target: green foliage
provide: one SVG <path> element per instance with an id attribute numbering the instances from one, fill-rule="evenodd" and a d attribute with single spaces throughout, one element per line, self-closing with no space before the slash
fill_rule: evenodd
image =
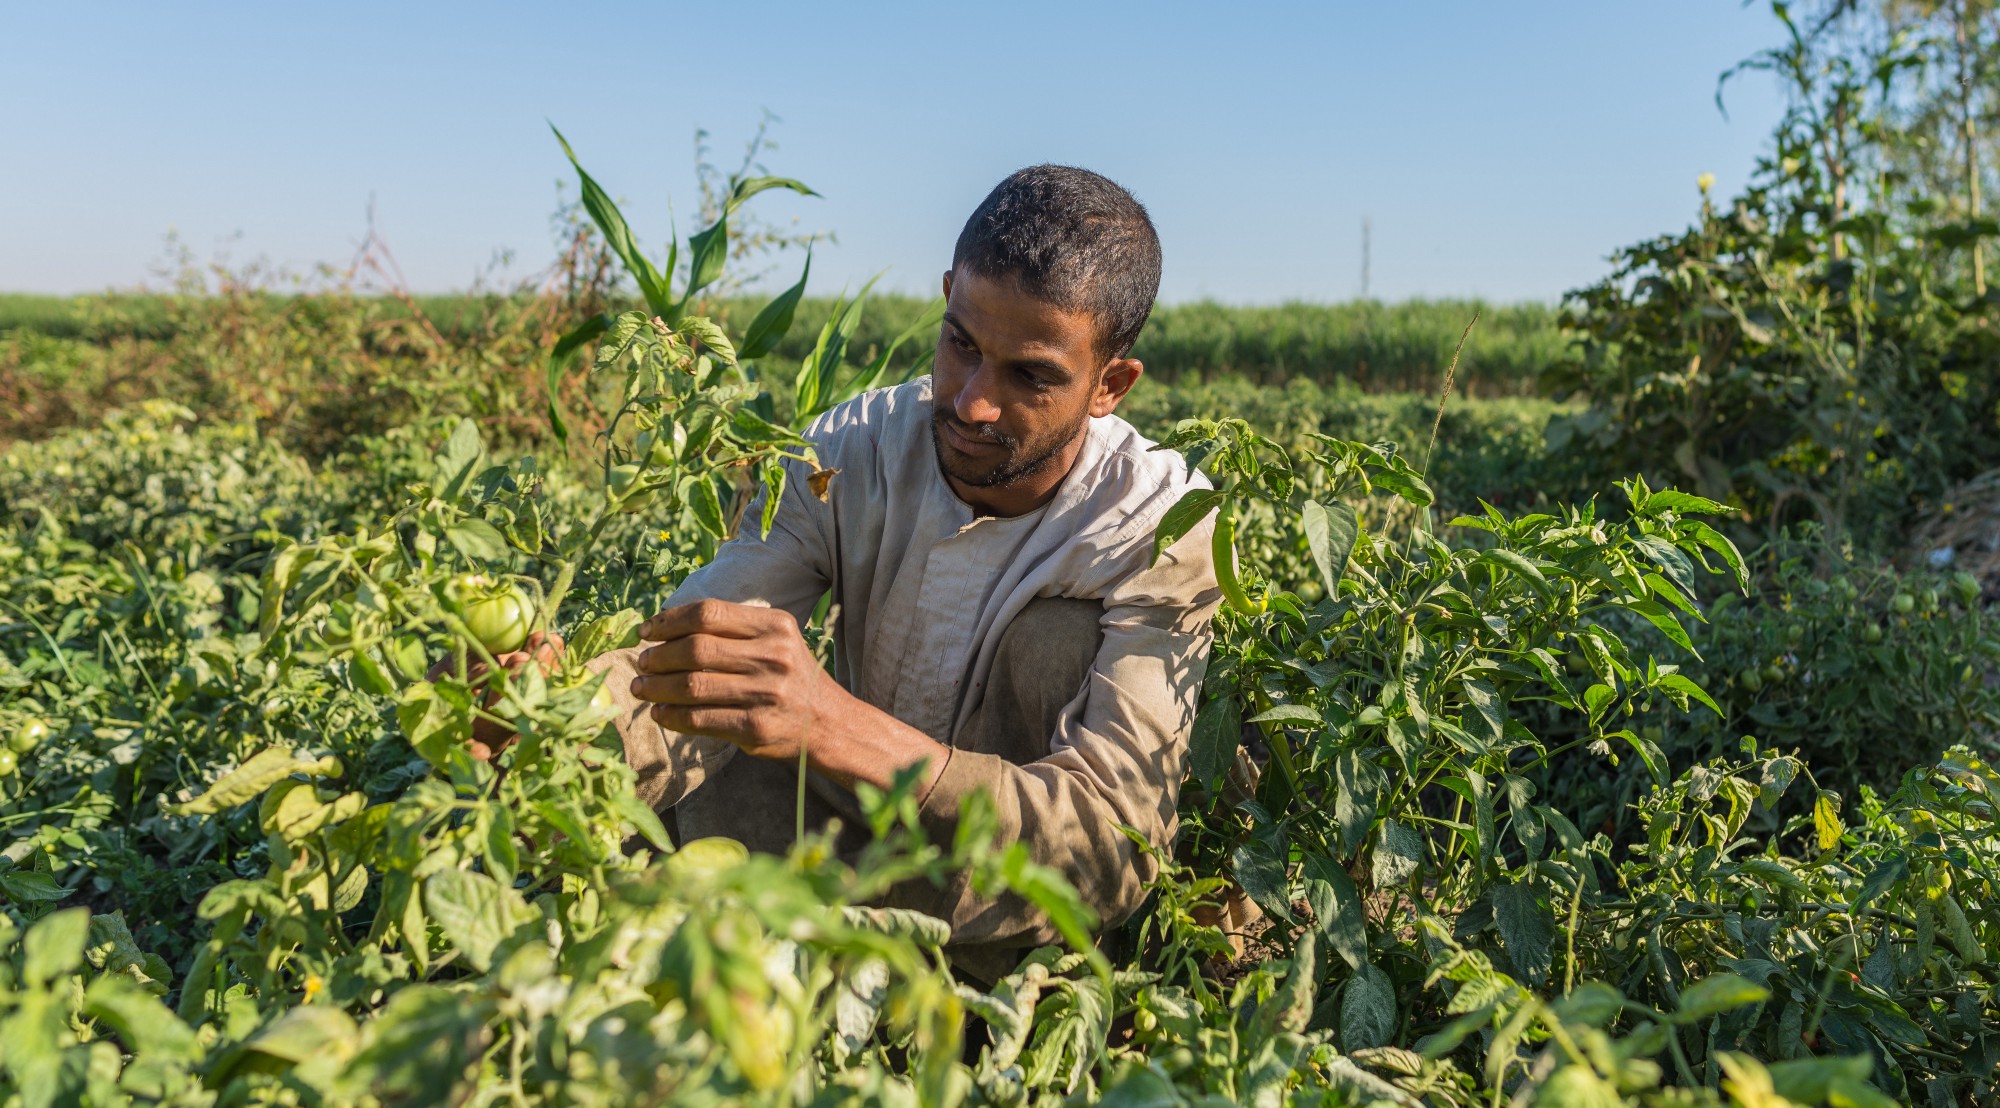
<path id="1" fill-rule="evenodd" d="M 1558 394 L 1588 397 L 1590 410 L 1550 427 L 1551 450 L 1588 452 L 1620 471 L 1637 471 L 1747 506 L 1765 528 L 1808 519 L 1876 548 L 1890 548 L 1913 510 L 1936 502 L 1947 487 L 1995 465 L 1995 308 L 1978 268 L 1982 242 L 2000 231 L 1978 208 L 1977 172 L 1966 196 L 1944 198 L 1911 178 L 1906 162 L 1930 159 L 1937 144 L 1958 142 L 1930 108 L 1960 90 L 1926 85 L 1917 77 L 1961 49 L 1996 50 L 1990 20 L 1974 20 L 1972 48 L 1878 23 L 1862 5 L 1826 5 L 1823 15 L 1798 19 L 1776 4 L 1791 41 L 1746 63 L 1779 76 L 1791 96 L 1774 147 L 1743 194 L 1725 205 L 1703 197 L 1696 225 L 1618 251 L 1610 276 L 1570 296 L 1563 321 L 1580 339 L 1576 356 L 1553 368 L 1547 382 Z"/>

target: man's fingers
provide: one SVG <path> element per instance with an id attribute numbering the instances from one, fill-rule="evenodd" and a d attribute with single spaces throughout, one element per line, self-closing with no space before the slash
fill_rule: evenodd
<path id="1" fill-rule="evenodd" d="M 641 651 L 634 661 L 635 668 L 642 673 L 661 674 L 702 670 L 741 674 L 757 672 L 761 668 L 758 658 L 744 645 L 751 640 L 730 638 L 703 632 L 670 639 Z"/>
<path id="2" fill-rule="evenodd" d="M 705 735 L 739 742 L 750 732 L 751 716 L 747 710 L 738 708 L 690 707 L 675 705 L 655 705 L 651 710 L 651 716 L 662 728 L 682 734 Z"/>
<path id="3" fill-rule="evenodd" d="M 645 674 L 632 679 L 631 690 L 636 699 L 660 705 L 677 706 L 746 706 L 764 700 L 755 684 L 738 676 L 707 671 L 695 671 L 665 674 Z"/>
<path id="4" fill-rule="evenodd" d="M 701 633 L 734 638 L 749 638 L 768 632 L 781 621 L 791 623 L 790 614 L 776 611 L 761 603 L 736 604 L 712 599 L 706 599 L 665 609 L 641 625 L 640 637 L 646 641 L 662 642 L 687 635 Z"/>

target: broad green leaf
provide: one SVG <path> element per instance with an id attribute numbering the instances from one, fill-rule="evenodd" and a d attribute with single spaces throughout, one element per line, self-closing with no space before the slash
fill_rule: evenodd
<path id="1" fill-rule="evenodd" d="M 1747 1005 L 1762 1002 L 1770 997 L 1769 990 L 1733 973 L 1724 972 L 1706 977 L 1682 990 L 1678 1011 L 1670 1017 L 1677 1023 L 1693 1023 Z"/>
<path id="2" fill-rule="evenodd" d="M 113 1028 L 134 1053 L 141 1056 L 155 1055 L 182 1062 L 191 1062 L 199 1058 L 201 1051 L 196 1035 L 156 995 L 147 991 L 127 976 L 107 975 L 91 981 L 84 993 L 83 1011 Z"/>
<path id="3" fill-rule="evenodd" d="M 727 258 L 729 235 L 726 211 L 714 224 L 690 237 L 690 265 L 688 282 L 683 291 L 680 306 L 684 307 L 693 303 L 700 290 L 712 284 L 720 277 Z"/>
<path id="4" fill-rule="evenodd" d="M 797 282 L 767 304 L 753 320 L 745 334 L 744 342 L 738 351 L 738 356 L 745 360 L 756 359 L 771 351 L 789 331 L 793 323 L 797 306 L 805 290 L 810 271 L 811 255 L 809 251 L 801 274 Z"/>
<path id="5" fill-rule="evenodd" d="M 703 316 L 681 318 L 675 326 L 686 337 L 696 340 L 707 355 L 727 366 L 735 366 L 738 361 L 738 353 L 721 327 L 712 320 Z"/>
<path id="6" fill-rule="evenodd" d="M 1492 898 L 1495 925 L 1500 932 L 1508 954 L 1518 972 L 1529 984 L 1539 987 L 1546 983 L 1552 964 L 1556 928 L 1553 911 L 1532 885 L 1513 883 L 1494 887 Z"/>
<path id="7" fill-rule="evenodd" d="M 1422 478 L 1405 467 L 1395 469 L 1371 470 L 1368 475 L 1372 484 L 1378 488 L 1390 491 L 1417 507 L 1427 507 L 1435 502 L 1435 495 Z"/>
<path id="8" fill-rule="evenodd" d="M 1550 595 L 1552 587 L 1542 569 L 1536 562 L 1515 551 L 1502 548 L 1495 548 L 1480 552 L 1476 560 L 1479 563 L 1506 570 L 1526 580 L 1538 595 L 1545 597 Z"/>
<path id="9" fill-rule="evenodd" d="M 1648 599 L 1625 600 L 1621 606 L 1641 616 L 1661 631 L 1667 638 L 1698 659 L 1702 656 L 1694 647 L 1688 635 L 1677 619 L 1665 606 L 1654 600 Z"/>
<path id="10" fill-rule="evenodd" d="M 446 500 L 457 500 L 471 481 L 484 467 L 485 450 L 476 425 L 470 418 L 460 418 L 440 452 L 434 458 L 434 472 L 432 483 L 437 496 Z"/>
<path id="11" fill-rule="evenodd" d="M 1615 988 L 1602 982 L 1588 981 L 1580 984 L 1570 993 L 1554 1002 L 1556 1013 L 1566 1022 L 1580 1023 L 1601 1029 L 1624 1010 L 1625 997 Z"/>
<path id="12" fill-rule="evenodd" d="M 595 618 L 579 628 L 570 640 L 567 652 L 575 663 L 584 663 L 609 651 L 634 646 L 638 643 L 638 628 L 644 618 L 637 609 L 627 608 Z"/>
<path id="13" fill-rule="evenodd" d="M 508 557 L 509 551 L 505 538 L 498 529 L 483 519 L 466 517 L 445 526 L 445 537 L 456 550 L 469 561 L 478 564 L 500 561 Z"/>
<path id="14" fill-rule="evenodd" d="M 1282 981 L 1256 1010 L 1250 1021 L 1247 1037 L 1253 1043 L 1269 1042 L 1281 1033 L 1300 1034 L 1306 1030 L 1312 1016 L 1319 968 L 1315 933 L 1307 929 L 1297 936 L 1290 967 Z"/>
<path id="15" fill-rule="evenodd" d="M 308 548 L 298 545 L 286 545 L 271 555 L 262 576 L 259 618 L 259 634 L 268 641 L 275 633 L 282 617 L 285 595 L 296 583 L 301 561 L 308 554 Z"/>
<path id="16" fill-rule="evenodd" d="M 453 867 L 430 875 L 423 882 L 423 904 L 429 915 L 473 967 L 482 972 L 490 968 L 497 947 L 534 914 L 513 889 L 501 886 L 493 878 Z"/>
<path id="17" fill-rule="evenodd" d="M 1693 680 L 1679 673 L 1661 675 L 1656 685 L 1660 688 L 1678 692 L 1708 707 L 1719 716 L 1724 714 L 1710 696 Z"/>
<path id="18" fill-rule="evenodd" d="M 1187 491 L 1162 517 L 1155 534 L 1151 564 L 1156 564 L 1163 551 L 1177 542 L 1203 520 L 1223 501 L 1225 494 L 1219 490 L 1198 488 Z"/>
<path id="19" fill-rule="evenodd" d="M 1336 861 L 1318 853 L 1308 853 L 1304 861 L 1303 874 L 1307 902 L 1314 913 L 1316 926 L 1329 947 L 1338 953 L 1352 968 L 1358 969 L 1367 962 L 1368 941 L 1361 897 L 1350 876 Z"/>
<path id="20" fill-rule="evenodd" d="M 1840 842 L 1844 829 L 1839 813 L 1838 800 L 1833 794 L 1823 791 L 1815 798 L 1812 815 L 1818 846 L 1821 852 L 1829 851 Z"/>
<path id="21" fill-rule="evenodd" d="M 21 940 L 23 979 L 32 986 L 40 986 L 79 969 L 83 964 L 91 912 L 87 908 L 77 907 L 54 912 L 29 926 Z"/>
<path id="22" fill-rule="evenodd" d="M 1357 518 L 1353 506 L 1337 501 L 1327 506 L 1309 499 L 1302 508 L 1300 522 L 1328 597 L 1335 597 L 1358 536 Z"/>
<path id="23" fill-rule="evenodd" d="M 1247 839 L 1231 853 L 1231 871 L 1246 894 L 1270 915 L 1280 919 L 1291 919 L 1289 888 L 1284 858 L 1277 843 L 1268 834 L 1258 834 Z"/>
<path id="24" fill-rule="evenodd" d="M 1647 515 L 1657 515 L 1667 510 L 1682 514 L 1720 514 L 1736 511 L 1732 507 L 1695 495 L 1669 489 L 1651 493 L 1646 497 L 1641 510 Z"/>
<path id="25" fill-rule="evenodd" d="M 1381 796 L 1387 787 L 1387 776 L 1380 767 L 1352 748 L 1341 752 L 1335 760 L 1336 795 L 1335 800 L 1335 816 L 1340 830 L 1343 849 L 1357 854 L 1364 848 L 1368 834 L 1376 816 Z"/>
<path id="26" fill-rule="evenodd" d="M 1586 688 L 1583 698 L 1584 705 L 1591 719 L 1595 720 L 1601 716 L 1608 705 L 1615 699 L 1617 694 L 1610 686 L 1597 682 Z"/>
<path id="27" fill-rule="evenodd" d="M 1386 1046 L 1393 1042 L 1398 1019 L 1395 991 L 1387 974 L 1371 963 L 1360 967 L 1346 983 L 1341 1002 L 1340 1027 L 1340 1049 L 1348 1053 L 1363 1049 Z"/>
<path id="28" fill-rule="evenodd" d="M 1402 886 L 1417 872 L 1423 858 L 1424 844 L 1422 837 L 1413 829 L 1393 819 L 1382 821 L 1379 829 L 1377 845 L 1371 859 L 1371 876 L 1373 885 L 1378 889 L 1392 889 Z"/>
<path id="29" fill-rule="evenodd" d="M 785 467 L 781 465 L 766 465 L 761 467 L 764 486 L 763 507 L 757 514 L 757 538 L 771 538 L 771 529 L 778 523 L 778 509 L 785 501 Z"/>
<path id="30" fill-rule="evenodd" d="M 1305 726 L 1317 726 L 1324 722 L 1320 713 L 1310 706 L 1298 704 L 1281 704 L 1249 718 L 1246 722 L 1253 723 L 1272 722 Z"/>
<path id="31" fill-rule="evenodd" d="M 1189 752 L 1191 773 L 1208 793 L 1216 792 L 1222 778 L 1236 758 L 1241 741 L 1242 722 L 1240 709 L 1232 692 L 1212 698 L 1201 706 L 1193 726 Z"/>
<path id="32" fill-rule="evenodd" d="M 1488 747 L 1500 744 L 1504 738 L 1505 722 L 1505 706 L 1495 689 L 1485 679 L 1466 679 L 1462 684 L 1468 710 L 1462 717 L 1462 726 Z"/>
<path id="33" fill-rule="evenodd" d="M 0 872 L 0 891 L 15 901 L 32 902 L 45 902 L 61 900 L 65 893 L 50 875 L 30 870 L 10 869 Z"/>
<path id="34" fill-rule="evenodd" d="M 294 773 L 331 769 L 337 771 L 338 763 L 330 759 L 300 758 L 290 747 L 274 746 L 261 751 L 221 778 L 201 795 L 183 804 L 174 805 L 170 808 L 176 815 L 213 814 L 260 797 L 271 787 Z"/>
<path id="35" fill-rule="evenodd" d="M 1873 1066 L 1873 1057 L 1866 1053 L 1847 1056 L 1801 1058 L 1770 1063 L 1767 1072 L 1771 1091 L 1786 1101 L 1799 1104 L 1834 1104 L 1849 1108 L 1897 1108 L 1898 1102 L 1876 1089 L 1869 1079 Z M 1744 1055 L 1723 1052 L 1717 1056 L 1733 1075 L 1758 1064 Z"/>
<path id="36" fill-rule="evenodd" d="M 1749 588 L 1749 575 L 1741 555 L 1731 540 L 1706 524 L 1692 521 L 1686 525 L 1687 533 L 1699 543 L 1718 554 L 1732 572 L 1739 590 L 1747 593 Z"/>
<path id="37" fill-rule="evenodd" d="M 727 539 L 727 525 L 714 481 L 706 476 L 695 476 L 689 482 L 687 494 L 688 504 L 697 523 L 706 531 L 718 539 Z"/>
<path id="38" fill-rule="evenodd" d="M 1656 784 L 1663 788 L 1669 783 L 1669 764 L 1664 753 L 1654 741 L 1627 729 L 1617 733 L 1613 737 L 1624 739 L 1631 746 L 1645 764 Z"/>

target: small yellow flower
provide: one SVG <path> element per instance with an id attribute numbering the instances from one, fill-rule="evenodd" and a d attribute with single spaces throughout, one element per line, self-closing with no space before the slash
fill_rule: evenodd
<path id="1" fill-rule="evenodd" d="M 309 1003 L 324 989 L 324 981 L 318 974 L 308 974 L 304 983 L 304 1002 Z"/>
<path id="2" fill-rule="evenodd" d="M 1715 182 L 1715 178 L 1714 174 L 1704 172 L 1697 179 L 1697 184 L 1701 193 L 1705 195 L 1711 190 Z"/>

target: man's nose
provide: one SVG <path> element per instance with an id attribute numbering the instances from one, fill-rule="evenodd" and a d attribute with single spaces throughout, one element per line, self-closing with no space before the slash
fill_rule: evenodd
<path id="1" fill-rule="evenodd" d="M 958 391 L 954 401 L 954 413 L 961 423 L 974 426 L 995 423 L 1000 419 L 1001 409 L 995 396 L 991 371 L 983 363 L 974 368 Z"/>

